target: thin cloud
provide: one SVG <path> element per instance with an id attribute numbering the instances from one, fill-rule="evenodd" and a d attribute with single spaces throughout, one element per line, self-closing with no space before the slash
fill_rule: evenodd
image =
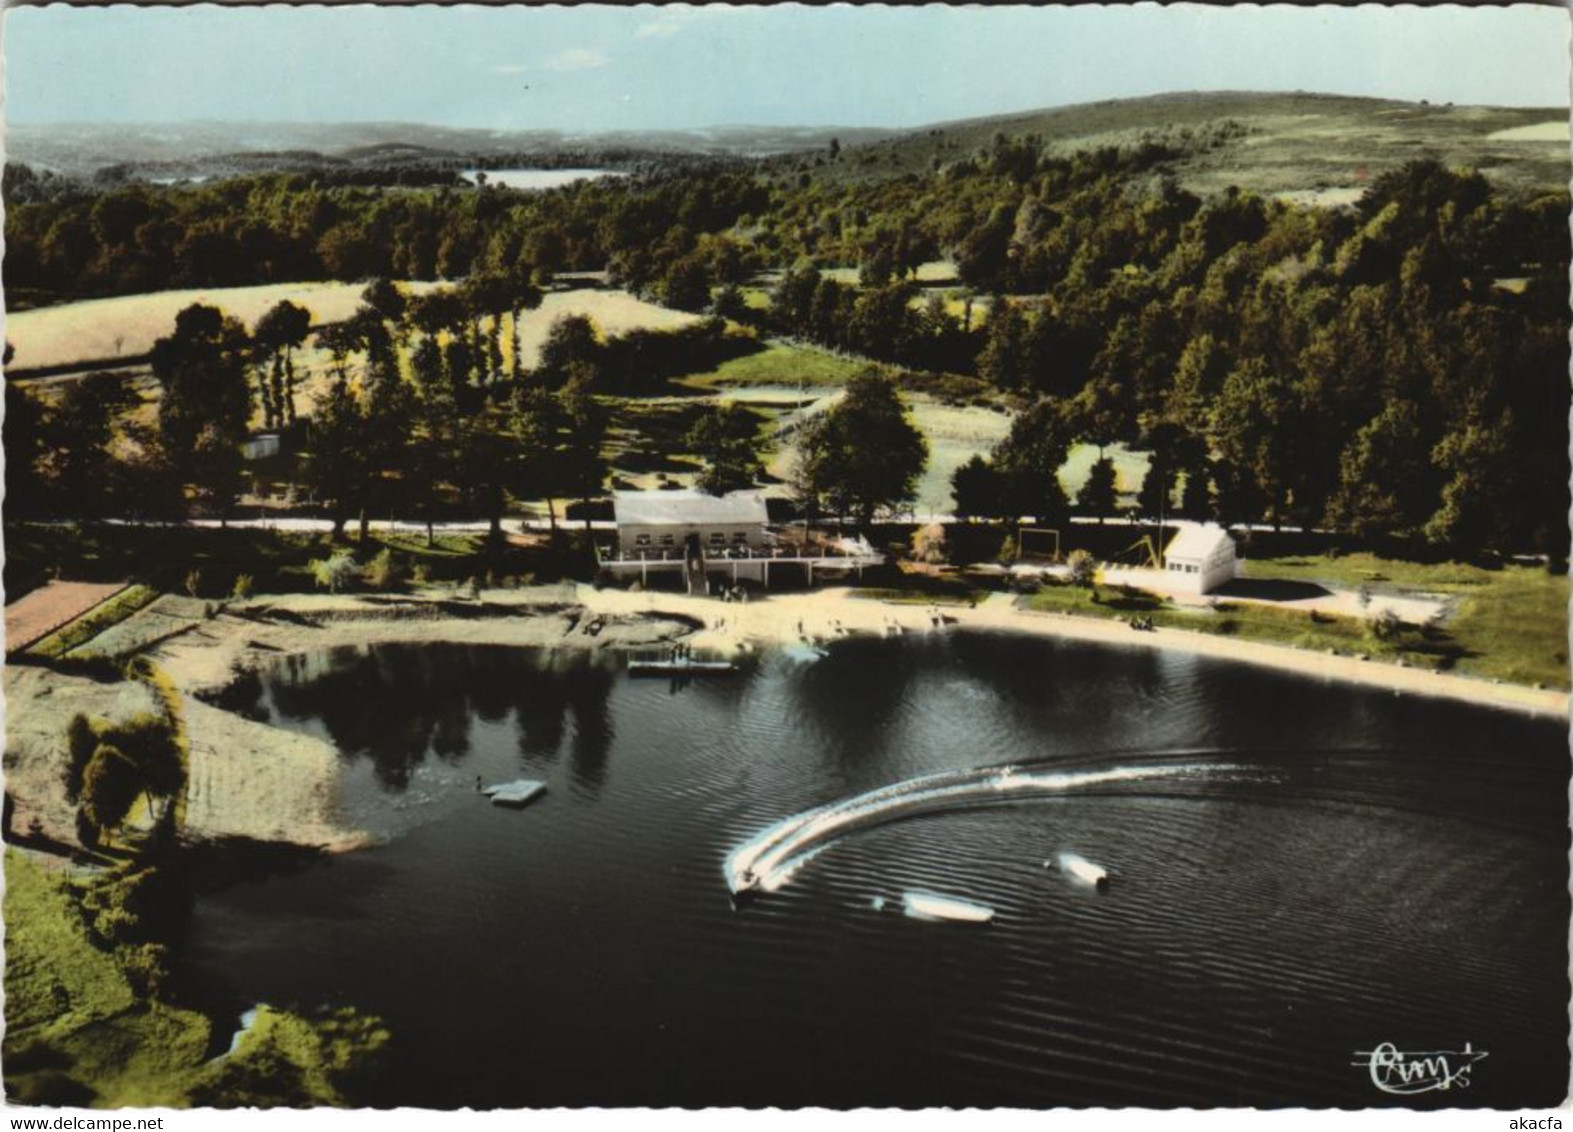
<path id="1" fill-rule="evenodd" d="M 665 19 L 643 24 L 636 29 L 634 34 L 636 39 L 657 38 L 666 38 L 674 35 L 683 29 L 683 22 L 671 19 Z"/>
<path id="2" fill-rule="evenodd" d="M 502 75 L 514 75 L 528 72 L 532 68 L 527 64 L 502 64 L 494 67 L 492 72 Z"/>
<path id="3" fill-rule="evenodd" d="M 575 48 L 561 52 L 543 63 L 545 69 L 557 72 L 567 72 L 599 68 L 607 65 L 610 61 L 607 57 L 595 51 L 579 48 Z"/>

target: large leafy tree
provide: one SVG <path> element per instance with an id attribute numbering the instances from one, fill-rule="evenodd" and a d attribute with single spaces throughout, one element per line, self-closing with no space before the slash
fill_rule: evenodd
<path id="1" fill-rule="evenodd" d="M 46 472 L 46 458 L 54 447 L 53 415 L 43 402 L 14 380 L 6 380 L 3 437 L 5 460 L 5 489 L 4 508 L 7 519 L 39 517 L 51 510 L 50 484 Z"/>
<path id="2" fill-rule="evenodd" d="M 1339 484 L 1327 507 L 1327 524 L 1363 537 L 1408 536 L 1418 532 L 1438 506 L 1438 482 L 1419 408 L 1412 402 L 1396 400 L 1358 430 L 1341 454 Z"/>
<path id="3" fill-rule="evenodd" d="M 554 390 L 563 388 L 573 376 L 589 373 L 597 377 L 603 346 L 593 321 L 585 315 L 564 315 L 554 320 L 543 343 L 535 374 L 542 384 Z"/>
<path id="4" fill-rule="evenodd" d="M 1213 407 L 1211 417 L 1211 441 L 1229 470 L 1225 495 L 1230 510 L 1238 514 L 1260 513 L 1262 508 L 1275 524 L 1281 524 L 1288 514 L 1295 473 L 1293 448 L 1286 442 L 1285 429 L 1295 418 L 1295 391 L 1282 376 L 1268 368 L 1260 359 L 1250 359 L 1230 372 Z"/>
<path id="5" fill-rule="evenodd" d="M 295 390 L 296 382 L 293 359 L 294 350 L 302 346 L 310 332 L 312 317 L 309 310 L 285 299 L 265 312 L 257 322 L 253 336 L 260 359 L 258 378 L 259 400 L 263 410 L 265 428 L 281 428 L 296 421 Z"/>
<path id="6" fill-rule="evenodd" d="M 851 378 L 842 400 L 806 427 L 800 446 L 799 490 L 814 500 L 824 500 L 837 515 L 853 515 L 861 526 L 869 526 L 877 509 L 910 503 L 928 459 L 928 442 L 912 422 L 892 381 L 875 370 L 867 369 Z"/>
<path id="7" fill-rule="evenodd" d="M 601 494 L 608 469 L 603 447 L 609 421 L 605 407 L 591 395 L 589 374 L 573 374 L 560 393 L 562 440 L 559 453 L 562 488 L 566 494 L 584 502 Z"/>
<path id="8" fill-rule="evenodd" d="M 193 303 L 178 314 L 173 334 L 156 340 L 151 355 L 152 370 L 163 388 L 158 410 L 159 440 L 168 458 L 186 483 L 194 483 L 222 517 L 238 492 L 240 469 L 239 447 L 246 434 L 251 408 L 246 369 L 250 341 L 242 324 L 211 306 Z"/>
<path id="9" fill-rule="evenodd" d="M 969 460 L 958 467 L 951 477 L 951 484 L 956 516 L 967 518 L 998 518 L 1006 512 L 1006 480 L 993 464 L 980 455 L 974 454 Z"/>
<path id="10" fill-rule="evenodd" d="M 409 498 L 425 523 L 428 547 L 435 544 L 434 525 L 443 506 L 444 485 L 452 481 L 461 454 L 459 450 L 460 418 L 451 387 L 439 374 L 436 379 L 423 382 L 412 406 L 412 434 L 407 445 L 405 471 Z M 437 353 L 434 345 L 429 353 L 435 358 Z"/>
<path id="11" fill-rule="evenodd" d="M 687 445 L 704 463 L 697 484 L 703 490 L 717 496 L 752 486 L 764 471 L 758 453 L 758 417 L 743 405 L 731 403 L 708 412 L 698 420 L 688 434 Z"/>
<path id="12" fill-rule="evenodd" d="M 1116 472 L 1112 461 L 1106 457 L 1094 462 L 1077 496 L 1077 503 L 1080 508 L 1096 516 L 1100 525 L 1114 509 L 1117 501 Z"/>
<path id="13" fill-rule="evenodd" d="M 1433 451 L 1433 461 L 1447 478 L 1441 492 L 1441 505 L 1425 525 L 1424 533 L 1431 541 L 1471 557 L 1485 550 L 1507 550 L 1513 535 L 1514 500 L 1518 489 L 1517 461 L 1512 442 L 1513 426 L 1512 413 L 1505 411 L 1495 418 L 1475 413 L 1448 433 Z"/>
<path id="14" fill-rule="evenodd" d="M 1014 418 L 1008 433 L 995 447 L 992 454 L 993 467 L 1004 479 L 1003 513 L 1018 518 L 1032 514 L 1040 522 L 1061 522 L 1068 513 L 1068 500 L 1058 473 L 1068 455 L 1073 434 L 1060 403 L 1043 397 Z"/>
<path id="15" fill-rule="evenodd" d="M 557 395 L 536 384 L 516 386 L 512 405 L 511 433 L 517 448 L 514 470 L 516 478 L 513 490 L 516 494 L 539 498 L 547 504 L 549 522 L 555 532 L 557 525 L 556 498 L 563 489 L 566 479 L 559 451 L 566 425 L 564 410 Z"/>
<path id="16" fill-rule="evenodd" d="M 94 518 L 103 514 L 111 503 L 109 488 L 115 478 L 116 461 L 112 450 L 115 422 L 122 413 L 136 404 L 137 397 L 119 377 L 106 374 L 94 374 L 68 384 L 55 412 L 56 441 L 52 455 L 56 486 L 61 497 L 79 517 Z"/>
<path id="17" fill-rule="evenodd" d="M 307 467 L 308 475 L 318 497 L 327 507 L 333 525 L 332 538 L 341 539 L 348 516 L 364 505 L 368 464 L 365 444 L 366 424 L 364 414 L 346 379 L 338 376 L 332 382 L 327 393 L 319 402 L 313 418 L 312 439 Z"/>

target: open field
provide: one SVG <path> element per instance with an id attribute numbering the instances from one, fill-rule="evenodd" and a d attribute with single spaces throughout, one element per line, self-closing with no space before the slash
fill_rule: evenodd
<path id="1" fill-rule="evenodd" d="M 262 314 L 281 301 L 290 300 L 311 310 L 314 326 L 348 318 L 359 305 L 363 284 L 304 282 L 245 287 L 175 290 L 83 301 L 8 315 L 5 334 L 16 350 L 14 365 L 21 369 L 67 365 L 71 363 L 137 357 L 149 353 L 155 340 L 171 332 L 178 312 L 193 303 L 211 304 L 240 319 L 250 329 Z M 435 284 L 410 282 L 404 286 L 411 291 L 430 290 Z"/>
<path id="2" fill-rule="evenodd" d="M 211 304 L 240 319 L 250 329 L 262 314 L 281 301 L 290 300 L 309 309 L 317 326 L 348 318 L 360 304 L 364 284 L 306 282 L 247 287 L 176 290 L 77 302 L 12 314 L 6 320 L 6 335 L 16 350 L 14 366 L 23 370 L 145 356 L 158 338 L 171 332 L 178 312 L 193 303 Z M 539 309 L 525 312 L 520 325 L 520 342 L 526 366 L 534 364 L 553 320 L 566 315 L 589 315 L 603 335 L 621 334 L 636 329 L 676 329 L 698 322 L 698 316 L 649 303 L 620 290 L 574 289 L 548 292 Z M 400 286 L 410 293 L 423 293 L 442 285 L 406 281 Z M 315 370 L 325 361 L 317 350 L 303 351 L 302 362 Z"/>
<path id="3" fill-rule="evenodd" d="M 575 289 L 547 293 L 539 309 L 525 312 L 520 323 L 520 340 L 523 364 L 528 368 L 537 364 L 541 347 L 553 322 L 560 317 L 583 315 L 591 319 L 603 337 L 624 334 L 633 330 L 671 330 L 683 328 L 701 321 L 700 316 L 659 306 L 620 290 Z"/>

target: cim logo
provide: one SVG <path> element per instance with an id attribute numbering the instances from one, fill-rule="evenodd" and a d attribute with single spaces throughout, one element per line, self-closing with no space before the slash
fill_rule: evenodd
<path id="1" fill-rule="evenodd" d="M 1430 1051 L 1410 1052 L 1400 1051 L 1393 1043 L 1385 1042 L 1368 1051 L 1356 1051 L 1354 1065 L 1366 1069 L 1373 1085 L 1382 1092 L 1395 1095 L 1412 1095 L 1470 1087 L 1473 1066 L 1488 1055 L 1483 1051 L 1474 1051 L 1468 1042 L 1461 1051 Z"/>

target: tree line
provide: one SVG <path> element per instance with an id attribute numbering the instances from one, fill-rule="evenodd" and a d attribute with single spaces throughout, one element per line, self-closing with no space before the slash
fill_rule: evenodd
<path id="1" fill-rule="evenodd" d="M 535 286 L 562 269 L 602 269 L 636 293 L 914 369 L 974 374 L 1034 410 L 1024 418 L 1073 442 L 1125 443 L 1154 453 L 1144 500 L 1223 518 L 1330 527 L 1362 536 L 1396 536 L 1464 551 L 1564 548 L 1567 470 L 1567 193 L 1504 198 L 1480 174 L 1416 160 L 1373 179 L 1354 209 L 1330 209 L 1232 191 L 1201 201 L 1166 176 L 1185 139 L 1053 155 L 1036 139 L 999 137 L 983 149 L 919 174 L 839 185 L 812 178 L 789 183 L 734 168 L 611 179 L 545 193 L 328 189 L 297 176 L 249 177 L 201 187 L 136 187 L 67 202 L 26 203 L 8 212 L 8 283 L 108 291 L 156 285 L 369 277 L 506 279 Z M 950 302 L 915 286 L 917 265 L 937 255 L 955 260 L 963 288 Z M 785 267 L 765 312 L 750 311 L 737 288 L 766 265 Z M 415 347 L 461 365 L 482 338 L 414 333 Z M 265 405 L 288 423 L 288 345 L 270 363 Z M 971 469 L 969 505 L 1010 511 L 987 475 Z M 614 385 L 633 392 L 651 359 L 630 346 Z M 856 262 L 860 284 L 838 283 L 817 267 Z"/>

